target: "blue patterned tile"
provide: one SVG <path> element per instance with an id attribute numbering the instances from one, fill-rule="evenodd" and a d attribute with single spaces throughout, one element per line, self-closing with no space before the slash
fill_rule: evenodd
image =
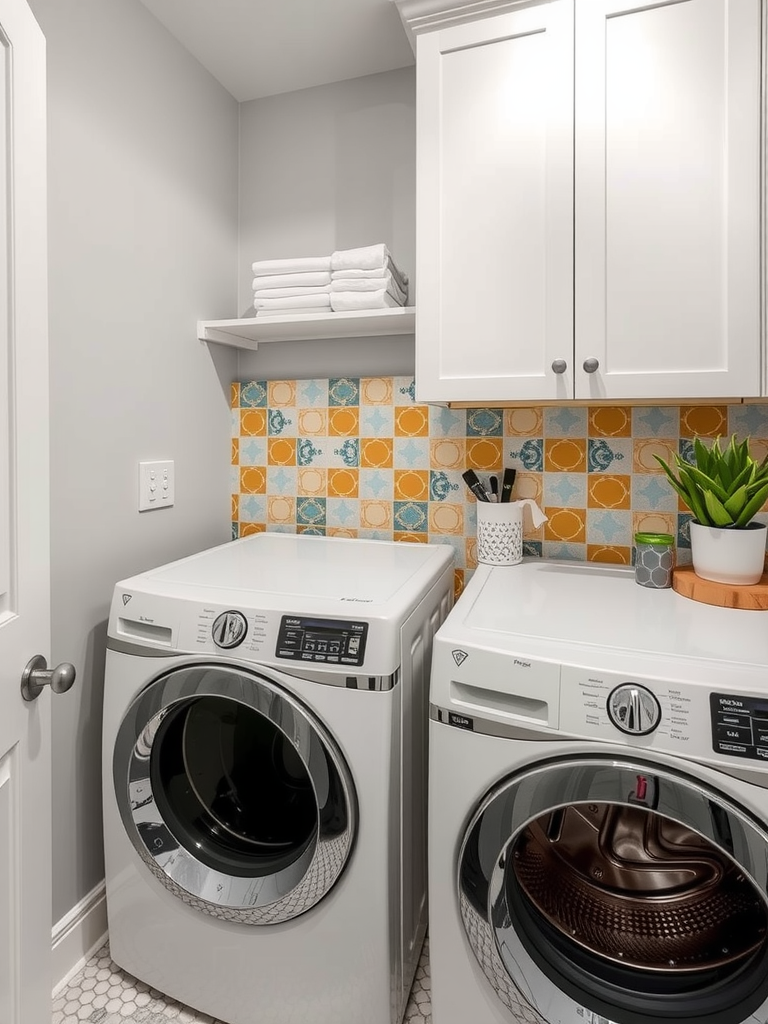
<path id="1" fill-rule="evenodd" d="M 535 541 L 523 540 L 523 555 L 542 558 L 542 549 L 543 543 L 540 541 Z"/>
<path id="2" fill-rule="evenodd" d="M 690 550 L 690 540 L 689 523 L 694 518 L 692 514 L 688 512 L 679 512 L 677 515 L 677 545 L 678 549 L 686 549 Z"/>
<path id="3" fill-rule="evenodd" d="M 345 439 L 339 438 L 329 438 L 329 444 L 333 445 L 328 462 L 328 466 L 354 468 L 359 466 L 359 438 L 350 438 Z"/>
<path id="4" fill-rule="evenodd" d="M 392 437 L 394 433 L 394 408 L 390 406 L 360 406 L 360 437 Z"/>
<path id="5" fill-rule="evenodd" d="M 537 438 L 530 438 L 520 443 L 520 439 L 512 439 L 509 450 L 507 452 L 507 457 L 524 469 L 531 472 L 541 472 L 543 468 L 543 439 Z"/>
<path id="6" fill-rule="evenodd" d="M 241 437 L 239 447 L 239 466 L 262 466 L 266 465 L 267 459 L 267 438 Z"/>
<path id="7" fill-rule="evenodd" d="M 239 538 L 239 522 L 232 522 L 231 527 L 231 539 L 235 540 Z"/>
<path id="8" fill-rule="evenodd" d="M 466 432 L 468 437 L 486 436 L 501 437 L 503 433 L 503 414 L 501 410 L 490 408 L 476 408 L 466 410 Z"/>
<path id="9" fill-rule="evenodd" d="M 412 375 L 407 377 L 393 377 L 393 401 L 395 406 L 411 405 L 415 403 L 415 380 Z"/>
<path id="10" fill-rule="evenodd" d="M 559 541 L 542 541 L 542 553 L 543 557 L 551 559 L 573 560 L 578 561 L 586 561 L 586 543 L 567 543 Z"/>
<path id="11" fill-rule="evenodd" d="M 631 478 L 631 506 L 634 511 L 647 511 L 676 512 L 678 507 L 678 499 L 676 493 L 663 475 L 659 474 L 633 474 Z"/>
<path id="12" fill-rule="evenodd" d="M 312 408 L 325 407 L 329 404 L 328 393 L 329 381 L 326 379 L 308 379 L 310 380 L 297 381 L 297 407 L 302 408 L 310 407 Z"/>
<path id="13" fill-rule="evenodd" d="M 459 500 L 464 498 L 464 482 L 459 471 L 430 470 L 429 477 L 429 497 L 431 501 Z"/>
<path id="14" fill-rule="evenodd" d="M 358 486 L 360 499 L 392 501 L 394 494 L 394 471 L 390 469 L 360 469 L 359 474 Z"/>
<path id="15" fill-rule="evenodd" d="M 394 467 L 400 469 L 429 467 L 429 438 L 399 437 L 395 437 L 393 449 L 394 459 Z"/>
<path id="16" fill-rule="evenodd" d="M 573 408 L 566 406 L 546 407 L 544 411 L 544 436 L 548 438 L 573 437 L 587 437 L 587 409 L 583 407 Z"/>
<path id="17" fill-rule="evenodd" d="M 687 462 L 695 466 L 695 460 L 694 443 L 692 439 L 684 438 L 679 438 L 678 450 L 681 457 Z M 674 472 L 675 467 L 671 466 Z M 709 447 L 708 442 L 705 446 Z"/>
<path id="18" fill-rule="evenodd" d="M 360 520 L 360 507 L 358 499 L 342 498 L 330 498 L 326 498 L 326 525 L 330 527 L 338 527 L 357 528 Z"/>
<path id="19" fill-rule="evenodd" d="M 762 404 L 730 405 L 727 410 L 728 416 L 728 425 L 729 435 L 738 434 L 737 440 L 742 440 L 747 437 L 760 438 L 768 437 L 768 405 Z"/>
<path id="20" fill-rule="evenodd" d="M 659 437 L 676 437 L 679 432 L 679 407 L 654 407 L 636 407 L 632 409 L 632 436 L 636 438 Z"/>
<path id="21" fill-rule="evenodd" d="M 289 524 L 281 524 L 267 523 L 267 532 L 287 534 L 293 534 L 297 531 L 294 526 Z"/>
<path id="22" fill-rule="evenodd" d="M 239 505 L 239 517 L 241 522 L 266 522 L 266 495 L 241 495 Z"/>
<path id="23" fill-rule="evenodd" d="M 439 406 L 429 406 L 429 432 L 432 439 L 444 437 L 466 437 L 467 425 L 466 409 L 455 409 Z"/>
<path id="24" fill-rule="evenodd" d="M 296 521 L 298 525 L 326 526 L 326 499 L 322 498 L 308 497 L 298 497 L 296 504 Z"/>
<path id="25" fill-rule="evenodd" d="M 321 465 L 323 453 L 323 449 L 317 445 L 314 439 L 308 438 L 298 438 L 296 449 L 298 466 Z"/>
<path id="26" fill-rule="evenodd" d="M 330 407 L 358 406 L 360 399 L 360 378 L 346 377 L 329 379 L 328 390 L 328 403 Z"/>
<path id="27" fill-rule="evenodd" d="M 274 466 L 267 466 L 267 493 L 271 496 L 277 495 L 288 496 L 296 495 L 298 486 L 297 471 L 295 467 Z"/>
<path id="28" fill-rule="evenodd" d="M 267 418 L 268 436 L 286 436 L 295 437 L 297 433 L 297 413 L 296 409 L 278 408 L 268 410 Z"/>
<path id="29" fill-rule="evenodd" d="M 394 531 L 421 532 L 427 532 L 428 526 L 428 503 L 413 501 L 394 501 L 393 506 Z"/>
<path id="30" fill-rule="evenodd" d="M 242 385 L 240 392 L 240 406 L 246 408 L 266 407 L 267 403 L 267 381 L 251 381 Z"/>
<path id="31" fill-rule="evenodd" d="M 391 531 L 363 528 L 358 531 L 358 536 L 360 539 L 379 540 L 386 540 L 391 541 L 393 536 Z"/>
<path id="32" fill-rule="evenodd" d="M 546 506 L 558 507 L 585 508 L 587 501 L 587 478 L 585 473 L 573 473 L 545 472 L 543 476 L 543 499 Z"/>
<path id="33" fill-rule="evenodd" d="M 466 564 L 466 539 L 464 535 L 430 534 L 429 539 L 429 543 L 438 543 L 445 544 L 453 548 L 454 554 L 454 568 L 459 569 L 464 569 Z"/>
<path id="34" fill-rule="evenodd" d="M 631 438 L 613 438 L 609 440 L 602 438 L 588 438 L 588 472 L 597 472 L 626 473 L 631 472 L 633 442 Z"/>
<path id="35" fill-rule="evenodd" d="M 628 546 L 632 544 L 632 527 L 631 512 L 622 510 L 604 510 L 593 508 L 588 508 L 586 516 L 586 535 L 588 544 L 606 544 L 610 546 Z"/>

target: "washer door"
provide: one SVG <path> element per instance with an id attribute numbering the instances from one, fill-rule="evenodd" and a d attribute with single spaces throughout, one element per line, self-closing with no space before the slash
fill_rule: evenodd
<path id="1" fill-rule="evenodd" d="M 768 1021 L 768 835 L 762 826 L 727 798 L 686 775 L 644 761 L 592 757 L 552 760 L 506 780 L 487 795 L 470 821 L 459 855 L 458 884 L 461 913 L 470 945 L 497 995 L 516 1017 L 527 1002 L 545 1019 L 570 1024 L 603 1018 L 621 1024 L 646 1024 L 651 1019 L 739 1024 L 763 1006 L 755 1021 Z"/>
<path id="2" fill-rule="evenodd" d="M 352 777 L 332 737 L 299 701 L 264 675 L 220 665 L 199 665 L 173 669 L 150 683 L 130 705 L 119 728 L 113 758 L 115 792 L 122 820 L 132 843 L 156 878 L 172 893 L 195 908 L 219 918 L 251 924 L 274 924 L 299 916 L 320 901 L 338 880 L 352 849 L 357 815 Z"/>

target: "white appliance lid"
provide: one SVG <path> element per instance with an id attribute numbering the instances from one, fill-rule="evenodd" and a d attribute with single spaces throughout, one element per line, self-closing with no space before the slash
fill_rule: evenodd
<path id="1" fill-rule="evenodd" d="M 491 646 L 509 647 L 503 637 L 533 638 L 540 641 L 660 655 L 765 666 L 768 675 L 768 612 L 712 607 L 681 596 L 670 589 L 656 590 L 635 584 L 633 569 L 596 564 L 559 562 L 533 558 L 511 567 L 497 568 L 479 567 L 466 595 L 469 600 L 460 624 L 475 635 L 473 641 Z"/>
<path id="2" fill-rule="evenodd" d="M 152 592 L 178 594 L 180 589 L 188 588 L 247 593 L 251 603 L 258 602 L 259 594 L 360 603 L 367 607 L 386 605 L 418 577 L 421 583 L 440 572 L 453 558 L 450 546 L 271 533 L 260 533 L 200 553 L 144 573 L 130 581 L 134 585 L 139 579 L 151 585 Z"/>

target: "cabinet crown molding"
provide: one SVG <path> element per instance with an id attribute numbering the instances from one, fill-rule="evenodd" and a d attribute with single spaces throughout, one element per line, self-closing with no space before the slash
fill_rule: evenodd
<path id="1" fill-rule="evenodd" d="M 418 34 L 455 24 L 472 21 L 480 18 L 510 11 L 541 2 L 541 0 L 392 0 L 397 7 L 415 53 L 415 39 Z"/>

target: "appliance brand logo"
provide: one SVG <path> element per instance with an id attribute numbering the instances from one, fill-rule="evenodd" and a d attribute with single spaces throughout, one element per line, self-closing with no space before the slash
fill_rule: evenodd
<path id="1" fill-rule="evenodd" d="M 468 653 L 462 650 L 458 649 L 454 649 L 451 653 L 454 660 L 457 666 L 461 666 L 463 662 L 467 659 Z"/>
<path id="2" fill-rule="evenodd" d="M 132 599 L 132 595 L 130 594 L 123 594 L 122 597 L 122 601 L 125 607 L 125 605 Z"/>
<path id="3" fill-rule="evenodd" d="M 448 724 L 455 727 L 467 730 L 473 731 L 474 727 L 473 719 L 463 715 L 452 712 L 449 712 L 448 717 Z"/>

